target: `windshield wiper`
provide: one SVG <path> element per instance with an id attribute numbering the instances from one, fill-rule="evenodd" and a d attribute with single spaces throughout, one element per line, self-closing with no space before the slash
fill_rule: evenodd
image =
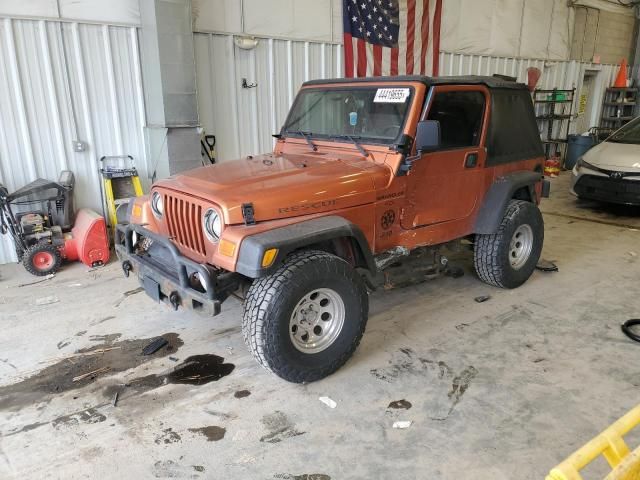
<path id="1" fill-rule="evenodd" d="M 315 144 L 311 139 L 312 132 L 306 132 L 299 130 L 297 131 L 290 132 L 293 133 L 298 134 L 302 136 L 303 137 L 314 152 L 318 150 L 318 148 Z"/>
<path id="2" fill-rule="evenodd" d="M 358 141 L 361 137 L 344 134 L 339 134 L 341 135 L 332 135 L 331 138 L 338 138 L 347 139 L 351 141 L 357 148 L 359 151 L 365 158 L 369 156 L 369 152 L 366 151 Z"/>

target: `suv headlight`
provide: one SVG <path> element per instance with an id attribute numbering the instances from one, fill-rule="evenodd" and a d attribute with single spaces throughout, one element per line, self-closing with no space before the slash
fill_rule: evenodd
<path id="1" fill-rule="evenodd" d="M 151 199 L 151 208 L 155 216 L 160 219 L 163 216 L 164 210 L 162 195 L 157 192 L 153 192 Z"/>
<path id="2" fill-rule="evenodd" d="M 203 227 L 206 234 L 209 240 L 213 242 L 218 242 L 220 238 L 222 227 L 222 222 L 220 216 L 216 210 L 211 208 L 206 211 L 203 217 Z"/>

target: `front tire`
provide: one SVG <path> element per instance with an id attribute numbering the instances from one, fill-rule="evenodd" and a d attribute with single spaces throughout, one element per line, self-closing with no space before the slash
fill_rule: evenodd
<path id="1" fill-rule="evenodd" d="M 541 213 L 537 206 L 530 202 L 519 200 L 511 200 L 507 207 L 501 223 L 496 234 L 476 235 L 474 249 L 474 263 L 477 274 L 483 282 L 497 287 L 510 289 L 519 287 L 531 276 L 540 257 L 544 239 L 544 225 Z"/>
<path id="2" fill-rule="evenodd" d="M 301 251 L 290 256 L 284 265 L 272 274 L 254 281 L 246 296 L 243 319 L 243 335 L 250 352 L 263 367 L 285 380 L 296 383 L 310 382 L 322 379 L 339 369 L 354 353 L 363 335 L 368 317 L 368 296 L 363 280 L 351 265 L 337 256 L 321 251 Z"/>
<path id="3" fill-rule="evenodd" d="M 22 259 L 23 265 L 28 272 L 36 276 L 45 276 L 56 273 L 60 268 L 62 261 L 59 249 L 51 244 L 42 243 L 33 245 L 25 251 Z"/>

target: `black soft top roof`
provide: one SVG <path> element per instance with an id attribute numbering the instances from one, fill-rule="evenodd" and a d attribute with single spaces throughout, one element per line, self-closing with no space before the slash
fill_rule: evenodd
<path id="1" fill-rule="evenodd" d="M 481 84 L 486 86 L 491 89 L 527 89 L 526 85 L 501 78 L 492 76 L 452 76 L 432 77 L 416 75 L 408 75 L 404 76 L 392 76 L 370 77 L 327 79 L 322 79 L 307 81 L 302 86 L 308 86 L 332 84 L 351 83 L 388 82 L 417 82 L 422 83 L 427 86 L 440 85 L 474 85 Z"/>

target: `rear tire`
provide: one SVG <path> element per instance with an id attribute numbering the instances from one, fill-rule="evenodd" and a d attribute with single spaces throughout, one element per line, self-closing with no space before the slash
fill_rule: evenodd
<path id="1" fill-rule="evenodd" d="M 24 253 L 22 261 L 25 268 L 28 272 L 36 276 L 45 276 L 56 273 L 61 267 L 62 259 L 58 248 L 53 245 L 41 243 L 30 246 Z"/>
<path id="2" fill-rule="evenodd" d="M 255 280 L 249 289 L 245 301 L 242 330 L 245 342 L 255 359 L 266 369 L 288 382 L 301 383 L 319 380 L 338 370 L 354 353 L 364 333 L 368 315 L 368 297 L 364 281 L 351 265 L 337 256 L 321 251 L 304 251 L 292 254 L 283 266 L 271 275 Z"/>
<path id="3" fill-rule="evenodd" d="M 531 276 L 540 257 L 544 239 L 544 225 L 541 213 L 536 205 L 530 202 L 519 200 L 511 200 L 508 204 L 501 223 L 496 234 L 476 235 L 474 249 L 474 263 L 477 274 L 483 282 L 497 287 L 510 289 L 519 287 Z"/>

